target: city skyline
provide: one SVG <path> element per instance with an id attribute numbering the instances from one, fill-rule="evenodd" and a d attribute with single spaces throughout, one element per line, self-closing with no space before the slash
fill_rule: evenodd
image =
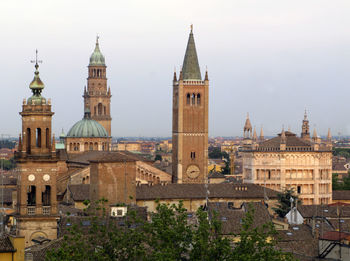
<path id="1" fill-rule="evenodd" d="M 5 62 L 0 65 L 3 72 L 3 94 L 0 99 L 2 111 L 6 112 L 6 125 L 2 126 L 1 132 L 17 136 L 20 131 L 20 118 L 18 114 L 23 99 L 30 96 L 29 84 L 33 77 L 34 68 L 30 61 L 34 58 L 35 48 L 39 49 L 39 59 L 44 60 L 40 67 L 40 75 L 45 85 L 43 96 L 52 100 L 54 114 L 53 129 L 57 137 L 63 128 L 65 132 L 83 117 L 83 91 L 86 84 L 88 60 L 94 48 L 96 34 L 100 35 L 100 48 L 106 59 L 108 83 L 112 92 L 111 112 L 113 136 L 171 136 L 172 90 L 172 78 L 174 65 L 178 74 L 182 64 L 191 23 L 194 23 L 194 32 L 202 78 L 206 69 L 203 65 L 208 66 L 210 84 L 209 115 L 209 136 L 241 136 L 247 111 L 258 133 L 262 124 L 266 135 L 272 136 L 281 131 L 283 125 L 299 135 L 305 107 L 308 112 L 311 130 L 316 126 L 318 135 L 325 135 L 330 127 L 333 135 L 350 135 L 350 124 L 346 123 L 345 113 L 348 109 L 347 100 L 350 78 L 347 73 L 350 63 L 350 35 L 347 28 L 350 23 L 346 11 L 350 4 L 345 1 L 323 1 L 316 5 L 316 1 L 286 3 L 264 2 L 222 1 L 220 6 L 203 0 L 203 6 L 196 8 L 201 2 L 188 3 L 182 0 L 175 6 L 160 1 L 119 3 L 105 9 L 103 0 L 100 6 L 86 6 L 79 10 L 79 1 L 72 3 L 64 0 L 61 4 L 48 4 L 43 1 L 35 1 L 31 3 L 21 2 L 22 10 L 16 10 L 18 3 L 1 3 L 5 15 L 0 18 L 1 23 L 5 25 L 3 43 L 3 58 Z M 132 22 L 136 15 L 141 20 L 146 23 Z M 31 10 L 40 13 L 42 17 L 33 16 Z M 15 20 L 10 15 L 17 11 Z M 68 2 L 72 8 L 67 11 Z"/>

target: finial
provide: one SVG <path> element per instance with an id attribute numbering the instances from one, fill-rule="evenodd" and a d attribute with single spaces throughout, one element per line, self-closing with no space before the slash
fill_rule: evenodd
<path id="1" fill-rule="evenodd" d="M 99 37 L 98 33 L 96 36 L 96 44 L 100 43 L 98 42 L 99 38 Z"/>
<path id="2" fill-rule="evenodd" d="M 206 65 L 205 79 L 207 82 L 208 80 L 208 70 Z"/>
<path id="3" fill-rule="evenodd" d="M 193 32 L 193 24 L 190 25 L 191 33 Z"/>
<path id="4" fill-rule="evenodd" d="M 42 60 L 38 60 L 38 51 L 36 48 L 35 54 L 36 52 L 35 59 L 36 60 L 31 60 L 31 63 L 35 63 L 35 66 L 36 70 L 37 70 L 39 66 L 38 63 L 42 63 Z"/>
<path id="5" fill-rule="evenodd" d="M 304 120 L 307 120 L 307 111 L 305 107 L 304 118 Z"/>

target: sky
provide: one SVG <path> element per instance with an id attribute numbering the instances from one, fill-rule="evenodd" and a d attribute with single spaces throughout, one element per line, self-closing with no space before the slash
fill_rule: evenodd
<path id="1" fill-rule="evenodd" d="M 45 85 L 43 96 L 52 100 L 54 114 L 53 121 L 53 131 L 58 135 L 63 127 L 66 133 L 72 125 L 83 117 L 83 90 L 86 83 L 88 62 L 98 34 L 100 38 L 100 48 L 106 59 L 108 83 L 112 92 L 111 108 L 113 136 L 171 136 L 172 112 L 172 79 L 175 67 L 178 72 L 182 64 L 191 24 L 192 23 L 202 77 L 207 66 L 210 80 L 209 103 L 209 136 L 241 136 L 248 111 L 253 126 L 259 130 L 263 126 L 265 135 L 274 135 L 280 132 L 283 126 L 300 135 L 304 109 L 308 112 L 311 130 L 316 127 L 318 134 L 325 135 L 330 127 L 333 135 L 350 135 L 349 111 L 350 107 L 350 1 L 346 0 L 242 0 L 212 1 L 120 0 L 106 1 L 72 0 L 49 1 L 48 0 L 0 1 L 1 94 L 0 99 L 1 121 L 0 134 L 18 135 L 21 131 L 21 119 L 19 113 L 23 99 L 31 96 L 29 85 L 33 77 L 34 65 L 29 62 L 35 58 L 35 49 L 39 50 L 40 76 Z"/>

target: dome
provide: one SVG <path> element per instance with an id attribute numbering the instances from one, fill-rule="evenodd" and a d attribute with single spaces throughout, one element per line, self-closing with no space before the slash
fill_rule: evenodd
<path id="1" fill-rule="evenodd" d="M 109 137 L 107 132 L 103 126 L 99 123 L 97 121 L 93 120 L 89 117 L 85 116 L 83 119 L 73 125 L 73 126 L 68 132 L 66 136 L 67 137 Z"/>
<path id="2" fill-rule="evenodd" d="M 89 66 L 105 66 L 105 59 L 99 48 L 99 44 L 98 39 L 97 37 L 95 49 L 91 56 L 90 57 L 90 61 Z"/>

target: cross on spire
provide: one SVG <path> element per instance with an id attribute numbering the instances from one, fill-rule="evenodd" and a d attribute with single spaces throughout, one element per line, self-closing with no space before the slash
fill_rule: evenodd
<path id="1" fill-rule="evenodd" d="M 38 69 L 39 65 L 38 67 L 38 63 L 42 63 L 42 60 L 38 60 L 38 51 L 36 48 L 36 55 L 35 60 L 31 60 L 31 63 L 35 63 L 35 68 Z"/>

